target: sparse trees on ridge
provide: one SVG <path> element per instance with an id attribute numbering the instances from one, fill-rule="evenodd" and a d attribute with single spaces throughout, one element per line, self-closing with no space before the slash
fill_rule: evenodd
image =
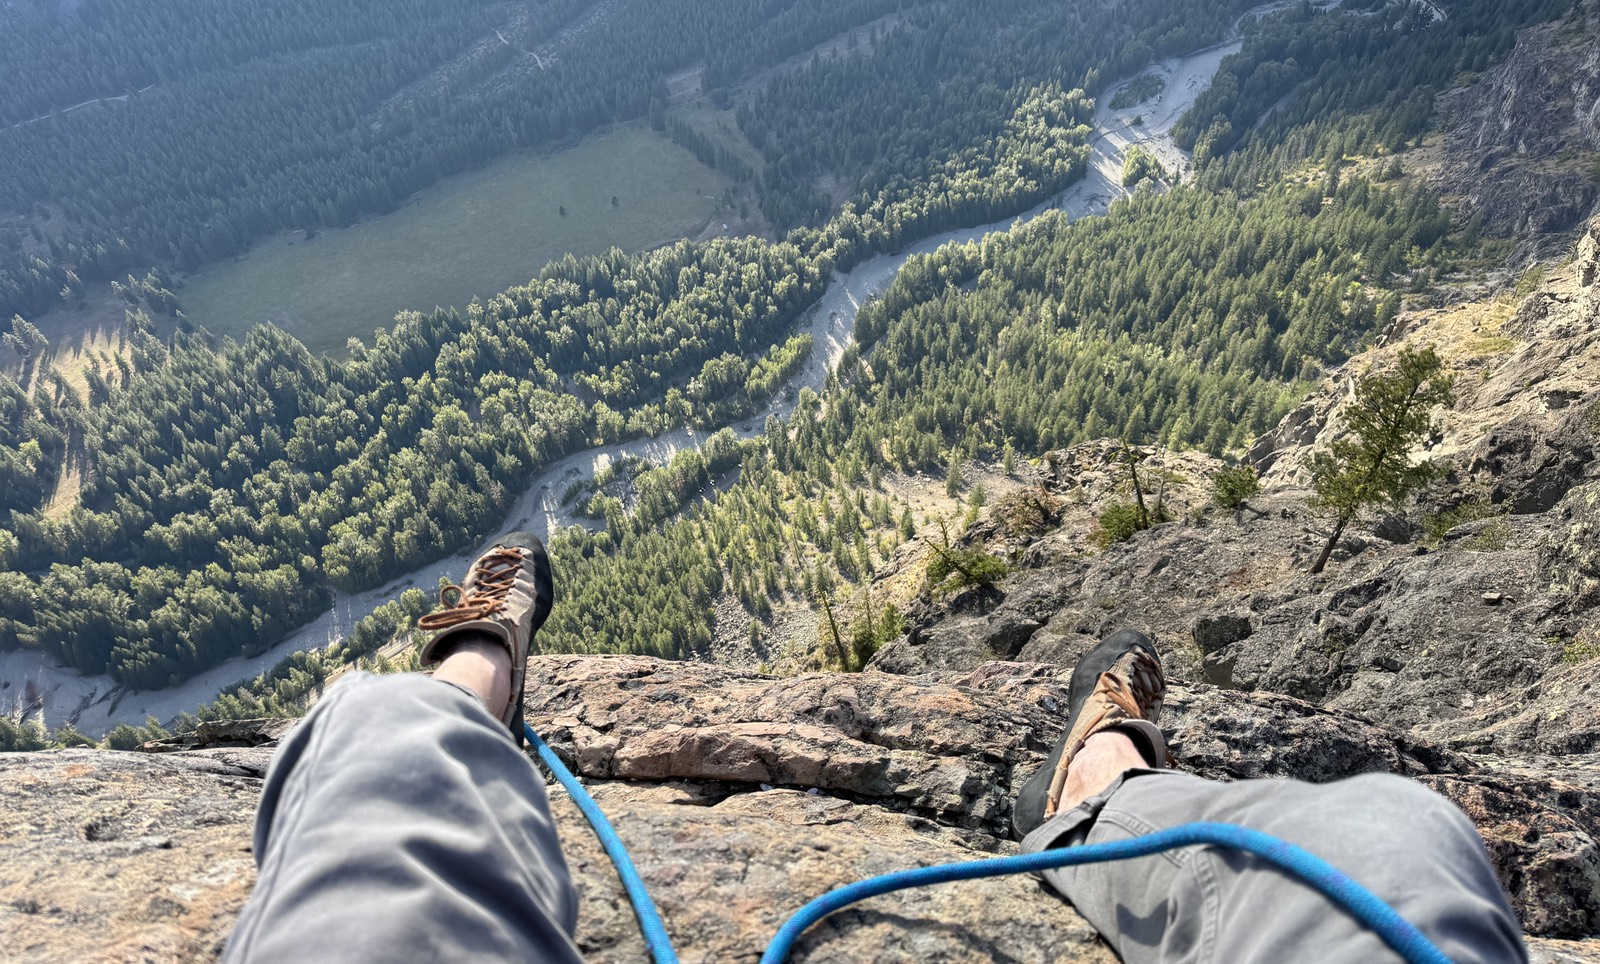
<path id="1" fill-rule="evenodd" d="M 1313 505 L 1331 513 L 1334 527 L 1309 572 L 1321 574 L 1348 525 L 1364 510 L 1382 504 L 1396 504 L 1437 476 L 1438 468 L 1430 461 L 1415 461 L 1412 451 L 1430 430 L 1435 407 L 1453 402 L 1453 382 L 1432 346 L 1419 350 L 1401 348 L 1392 371 L 1371 372 L 1357 382 L 1353 400 L 1343 414 L 1343 428 L 1350 434 L 1331 443 L 1327 452 L 1317 454 L 1312 464 Z"/>

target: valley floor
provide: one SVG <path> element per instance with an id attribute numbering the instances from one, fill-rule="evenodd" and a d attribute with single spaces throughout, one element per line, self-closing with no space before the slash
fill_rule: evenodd
<path id="1" fill-rule="evenodd" d="M 569 253 L 580 256 L 601 253 L 615 246 L 632 252 L 703 232 L 718 209 L 724 179 L 663 136 L 636 125 L 593 137 L 569 149 L 544 156 L 514 156 L 440 184 L 407 201 L 393 213 L 304 239 L 302 232 L 265 241 L 239 260 L 213 267 L 187 280 L 180 294 L 190 319 L 216 334 L 241 339 L 254 326 L 268 320 L 283 327 L 316 352 L 341 351 L 349 337 L 369 339 L 374 328 L 390 325 L 397 311 L 467 303 L 527 281 L 539 266 Z"/>

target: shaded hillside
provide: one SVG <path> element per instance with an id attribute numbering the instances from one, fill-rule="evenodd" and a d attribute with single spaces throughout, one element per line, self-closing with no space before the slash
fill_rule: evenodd
<path id="1" fill-rule="evenodd" d="M 1547 234 L 1568 232 L 1584 223 L 1600 197 L 1600 58 L 1593 41 L 1600 24 L 1600 5 L 1585 2 L 1562 20 L 1523 31 L 1510 58 L 1470 86 L 1442 97 L 1441 110 L 1446 116 L 1442 166 L 1436 179 L 1443 193 L 1460 197 L 1463 213 L 1477 220 L 1487 235 L 1524 241 L 1536 252 L 1548 252 L 1552 246 L 1539 240 Z"/>

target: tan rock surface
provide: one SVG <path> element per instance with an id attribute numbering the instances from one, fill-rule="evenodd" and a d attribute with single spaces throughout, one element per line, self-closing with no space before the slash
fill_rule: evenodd
<path id="1" fill-rule="evenodd" d="M 202 961 L 215 955 L 255 881 L 255 868 L 250 846 L 251 820 L 269 750 L 209 751 L 159 756 L 91 749 L 29 754 L 0 754 L 0 957 L 10 961 Z"/>
<path id="2" fill-rule="evenodd" d="M 686 961 L 753 960 L 780 923 L 811 898 L 854 880 L 905 868 L 1015 852 L 1003 833 L 1013 787 L 1036 767 L 1063 723 L 1064 673 L 1046 664 L 990 663 L 963 674 L 766 677 L 711 666 L 627 657 L 544 656 L 534 660 L 528 716 L 585 778 L 631 850 Z M 0 756 L 0 943 L 9 961 L 188 961 L 214 958 L 252 885 L 251 814 L 271 748 L 247 747 L 149 755 L 86 750 Z M 1365 720 L 1287 697 L 1178 685 L 1169 702 L 1173 748 L 1192 771 L 1218 779 L 1289 776 L 1323 780 L 1377 769 L 1423 776 L 1478 820 L 1498 866 L 1530 925 L 1549 932 L 1581 933 L 1600 896 L 1593 877 L 1600 791 L 1521 770 L 1490 771 L 1470 758 Z M 1085 922 L 1031 878 L 1016 877 L 886 895 L 825 921 L 802 941 L 796 961 L 1112 961 Z M 635 921 L 610 864 L 573 805 L 557 791 L 553 806 L 584 908 L 577 940 L 590 961 L 620 963 L 645 959 Z M 1543 942 L 1537 961 L 1584 961 L 1594 944 Z"/>
<path id="3" fill-rule="evenodd" d="M 912 867 L 983 858 L 984 853 L 963 847 L 955 836 L 927 820 L 795 790 L 739 793 L 711 807 L 639 802 L 634 786 L 608 785 L 596 789 L 597 797 L 629 847 L 685 962 L 753 961 L 785 920 L 811 898 L 859 879 Z M 1111 964 L 1116 960 L 1083 920 L 1030 876 L 966 882 L 880 896 L 833 915 L 803 936 L 793 961 L 949 962 L 1075 962 Z M 647 959 L 633 914 L 601 848 L 573 806 L 562 798 L 557 805 L 564 846 L 576 871 L 584 909 L 577 937 L 590 962 L 626 964 Z"/>

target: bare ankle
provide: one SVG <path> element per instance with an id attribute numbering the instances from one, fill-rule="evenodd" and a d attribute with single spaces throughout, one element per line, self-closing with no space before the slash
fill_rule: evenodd
<path id="1" fill-rule="evenodd" d="M 1129 770 L 1149 765 L 1133 739 L 1128 735 L 1115 729 L 1110 729 L 1091 735 L 1071 761 L 1060 808 L 1063 812 L 1074 808 L 1085 800 L 1102 792 Z"/>
<path id="2" fill-rule="evenodd" d="M 491 715 L 500 719 L 510 698 L 511 658 L 504 645 L 486 633 L 462 634 L 459 640 L 453 640 L 434 673 L 434 678 L 462 686 L 476 693 Z"/>

